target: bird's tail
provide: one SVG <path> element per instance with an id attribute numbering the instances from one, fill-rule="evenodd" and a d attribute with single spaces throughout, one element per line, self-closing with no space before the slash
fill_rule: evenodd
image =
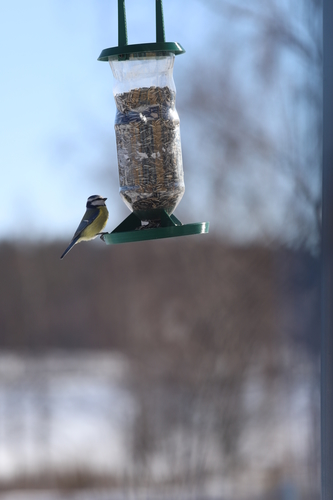
<path id="1" fill-rule="evenodd" d="M 61 259 L 65 258 L 64 257 L 72 248 L 78 241 L 78 238 L 74 238 L 76 239 L 73 239 L 69 245 L 63 253 L 60 258 Z"/>

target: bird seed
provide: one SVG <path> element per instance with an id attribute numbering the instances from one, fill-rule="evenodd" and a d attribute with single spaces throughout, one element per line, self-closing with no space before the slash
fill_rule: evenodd
<path id="1" fill-rule="evenodd" d="M 149 214 L 146 220 L 152 219 L 152 212 L 164 210 L 171 215 L 182 197 L 185 190 L 181 148 L 179 117 L 175 107 L 175 92 L 168 87 L 158 87 L 152 86 L 135 89 L 115 96 L 117 110 L 115 124 L 119 176 L 120 192 L 126 204 L 135 212 L 139 213 L 144 221 L 145 213 Z"/>

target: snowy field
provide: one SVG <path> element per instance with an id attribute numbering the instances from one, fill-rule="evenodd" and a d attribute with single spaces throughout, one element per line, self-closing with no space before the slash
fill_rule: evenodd
<path id="1" fill-rule="evenodd" d="M 123 385 L 126 378 L 126 362 L 121 356 L 98 354 L 78 354 L 72 355 L 58 352 L 49 356 L 37 357 L 30 357 L 11 354 L 2 355 L 0 361 L 0 479 L 21 473 L 34 473 L 44 468 L 57 470 L 75 466 L 79 468 L 90 467 L 100 469 L 107 468 L 116 472 L 123 466 L 125 459 L 127 422 L 133 420 L 134 399 Z"/>
<path id="2" fill-rule="evenodd" d="M 72 469 L 112 475 L 125 480 L 123 489 L 71 490 L 68 494 L 46 491 L 13 491 L 0 493 L 0 500 L 29 500 L 134 499 L 140 496 L 126 476 L 131 466 L 133 471 L 133 449 L 131 445 L 135 431 L 136 418 L 139 413 L 139 402 L 131 384 L 131 368 L 128 360 L 119 354 L 55 352 L 49 355 L 32 356 L 4 353 L 0 354 L 0 477 L 2 481 L 25 475 L 32 475 L 47 471 L 65 472 Z M 242 410 L 246 416 L 241 433 L 239 455 L 244 465 L 234 477 L 227 471 L 223 455 L 217 445 L 218 437 L 203 422 L 209 407 L 198 404 L 204 412 L 193 417 L 192 427 L 181 428 L 177 422 L 162 435 L 159 448 L 151 453 L 151 471 L 173 471 L 185 463 L 191 465 L 194 479 L 203 462 L 208 472 L 201 484 L 199 479 L 188 494 L 186 486 L 171 498 L 198 499 L 265 498 L 260 496 L 266 487 L 267 478 L 272 476 L 281 494 L 278 498 L 293 500 L 302 481 L 311 482 L 311 459 L 315 465 L 316 457 L 309 459 L 313 445 L 316 414 L 314 402 L 315 389 L 311 366 L 304 362 L 292 377 L 277 381 L 268 395 L 263 381 L 255 370 L 243 386 Z M 141 498 L 163 499 L 171 496 L 141 494 Z M 160 488 L 159 493 L 167 490 Z"/>

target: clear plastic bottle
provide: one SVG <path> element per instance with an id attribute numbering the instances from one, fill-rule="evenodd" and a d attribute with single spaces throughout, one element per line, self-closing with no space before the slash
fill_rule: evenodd
<path id="1" fill-rule="evenodd" d="M 115 123 L 120 193 L 127 206 L 142 220 L 158 220 L 163 210 L 171 215 L 180 201 L 185 191 L 181 146 L 179 117 L 175 106 L 176 92 L 173 76 L 174 54 L 170 52 L 142 52 L 131 54 L 127 60 L 118 60 L 117 56 L 108 58 L 114 77 L 113 91 L 117 109 Z"/>

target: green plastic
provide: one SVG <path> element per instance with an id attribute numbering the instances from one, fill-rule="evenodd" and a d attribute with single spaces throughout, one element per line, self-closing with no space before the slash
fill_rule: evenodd
<path id="1" fill-rule="evenodd" d="M 126 13 L 125 4 L 125 0 L 118 0 L 118 45 L 119 47 L 123 47 L 128 45 L 127 30 Z"/>
<path id="2" fill-rule="evenodd" d="M 173 215 L 169 215 L 164 211 L 159 224 L 159 227 L 147 227 L 143 226 L 140 219 L 133 213 L 132 213 L 118 226 L 110 233 L 105 233 L 100 236 L 107 245 L 132 242 L 144 241 L 165 238 L 208 233 L 209 229 L 209 222 L 193 223 L 184 225 Z"/>
<path id="3" fill-rule="evenodd" d="M 98 59 L 100 61 L 108 61 L 110 57 L 114 57 L 118 56 L 119 61 L 128 59 L 131 54 L 170 52 L 178 55 L 185 52 L 184 48 L 177 42 L 165 42 L 165 36 L 162 0 L 156 0 L 156 43 L 148 43 L 128 45 L 125 0 L 118 0 L 118 46 L 110 48 L 104 49 L 101 53 Z"/>
<path id="4" fill-rule="evenodd" d="M 165 37 L 164 22 L 163 9 L 162 0 L 156 0 L 156 42 L 159 43 L 165 43 Z"/>

